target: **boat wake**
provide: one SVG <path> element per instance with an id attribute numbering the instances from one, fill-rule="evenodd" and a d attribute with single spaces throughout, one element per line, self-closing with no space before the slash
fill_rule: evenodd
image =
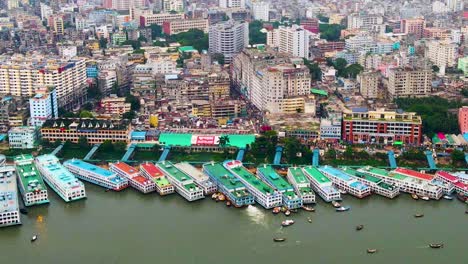
<path id="1" fill-rule="evenodd" d="M 265 212 L 258 208 L 254 206 L 249 205 L 246 209 L 245 211 L 249 217 L 254 223 L 265 226 L 266 224 L 264 220 L 265 220 Z"/>

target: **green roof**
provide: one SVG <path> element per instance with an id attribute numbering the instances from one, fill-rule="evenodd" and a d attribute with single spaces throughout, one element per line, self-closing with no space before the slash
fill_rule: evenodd
<path id="1" fill-rule="evenodd" d="M 21 155 L 14 158 L 15 165 L 16 167 L 16 171 L 20 178 L 20 181 L 25 193 L 31 192 L 35 190 L 44 190 L 45 186 L 43 180 L 38 171 L 33 161 L 33 156 L 29 154 Z"/>
<path id="2" fill-rule="evenodd" d="M 161 133 L 159 139 L 160 144 L 167 146 L 183 146 L 187 147 L 191 146 L 191 144 L 192 134 L 178 133 Z"/>
<path id="3" fill-rule="evenodd" d="M 320 89 L 312 88 L 310 91 L 311 93 L 320 95 L 325 96 L 329 97 L 328 96 L 328 92 Z"/>
<path id="4" fill-rule="evenodd" d="M 246 148 L 246 146 L 252 144 L 254 141 L 255 143 L 255 135 L 251 134 L 246 135 L 230 134 L 220 135 L 222 136 L 227 136 L 229 140 L 229 141 L 228 145 L 233 147 L 242 148 Z"/>
<path id="5" fill-rule="evenodd" d="M 138 148 L 151 148 L 155 146 L 157 144 L 153 143 L 137 143 L 136 146 Z"/>
<path id="6" fill-rule="evenodd" d="M 273 187 L 282 192 L 286 191 L 292 191 L 293 187 L 281 176 L 275 171 L 271 165 L 267 165 L 263 166 L 259 166 L 257 169 L 257 173 L 259 172 L 263 174 L 265 178 L 268 178 L 268 182 L 273 185 Z"/>
<path id="7" fill-rule="evenodd" d="M 193 52 L 198 51 L 192 46 L 181 46 L 183 47 L 179 47 L 178 51 L 181 52 Z"/>
<path id="8" fill-rule="evenodd" d="M 294 167 L 296 168 L 290 168 L 288 169 L 291 173 L 297 184 L 310 183 L 306 177 L 301 169 L 301 168 Z"/>
<path id="9" fill-rule="evenodd" d="M 232 168 L 232 172 L 233 171 L 240 177 L 249 183 L 250 185 L 258 190 L 264 194 L 273 194 L 274 190 L 268 185 L 251 173 L 244 167 L 242 166 L 238 166 L 240 167 L 236 167 Z"/>
<path id="10" fill-rule="evenodd" d="M 241 197 L 252 196 L 246 189 L 244 184 L 236 177 L 230 172 L 220 163 L 214 163 L 212 164 L 205 164 L 204 167 L 205 171 L 209 173 L 213 177 L 214 177 L 228 190 L 233 193 L 234 196 L 239 198 Z"/>
<path id="11" fill-rule="evenodd" d="M 358 171 L 348 167 L 343 167 L 342 170 L 347 173 L 353 176 L 364 179 L 377 184 L 381 182 L 382 182 L 382 180 L 367 173 L 361 172 Z"/>
<path id="12" fill-rule="evenodd" d="M 331 182 L 329 178 L 328 178 L 321 172 L 316 168 L 311 166 L 309 166 L 304 168 L 304 170 L 320 184 L 328 183 Z"/>
<path id="13" fill-rule="evenodd" d="M 164 176 L 159 176 L 161 177 L 152 178 L 153 181 L 157 186 L 162 187 L 166 187 L 171 185 L 167 178 Z"/>
<path id="14" fill-rule="evenodd" d="M 171 162 L 167 161 L 163 161 L 156 163 L 158 167 L 159 167 L 165 171 L 171 176 L 178 181 L 181 182 L 184 187 L 185 188 L 190 191 L 191 189 L 195 189 L 198 187 L 193 183 L 193 179 L 174 166 Z"/>
<path id="15" fill-rule="evenodd" d="M 372 167 L 367 167 L 369 168 L 364 168 L 360 169 L 364 172 L 367 172 L 365 171 L 372 173 L 385 177 L 391 177 L 399 180 L 403 180 L 407 178 L 407 176 L 397 173 L 393 172 L 389 172 L 383 169 L 376 168 Z"/>

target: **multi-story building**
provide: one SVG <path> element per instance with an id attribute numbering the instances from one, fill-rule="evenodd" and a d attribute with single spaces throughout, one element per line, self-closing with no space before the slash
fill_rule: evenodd
<path id="1" fill-rule="evenodd" d="M 80 119 L 69 119 L 63 118 L 61 119 L 54 119 L 48 120 L 42 125 L 41 132 L 42 138 L 51 142 L 59 140 L 62 142 L 69 140 L 73 143 L 78 143 L 79 137 L 87 137 L 89 144 L 94 144 L 101 143 L 107 140 L 114 142 L 129 142 L 130 138 L 131 125 L 125 120 Z"/>
<path id="2" fill-rule="evenodd" d="M 140 26 L 145 27 L 147 27 L 153 24 L 161 25 L 162 26 L 165 21 L 177 20 L 181 20 L 185 19 L 185 15 L 182 13 L 175 13 L 177 14 L 169 13 L 161 13 L 157 14 L 144 14 L 140 16 Z"/>
<path id="3" fill-rule="evenodd" d="M 337 51 L 341 51 L 345 49 L 345 42 L 341 41 L 331 41 L 329 42 L 323 42 L 317 43 L 317 47 L 322 53 L 329 52 Z M 350 63 L 349 61 L 348 63 Z"/>
<path id="4" fill-rule="evenodd" d="M 221 118 L 236 118 L 242 116 L 246 113 L 246 106 L 244 102 L 239 100 L 218 100 L 214 101 L 202 100 L 192 100 L 192 114 L 198 117 Z"/>
<path id="5" fill-rule="evenodd" d="M 252 3 L 252 15 L 254 19 L 264 21 L 269 21 L 269 16 L 270 6 L 269 2 L 262 1 L 259 1 Z"/>
<path id="6" fill-rule="evenodd" d="M 219 7 L 224 8 L 245 8 L 246 2 L 245 4 L 245 0 L 219 0 Z"/>
<path id="7" fill-rule="evenodd" d="M 49 17 L 49 25 L 53 30 L 55 34 L 59 35 L 63 35 L 64 33 L 64 25 L 63 16 L 61 15 L 54 15 Z"/>
<path id="8" fill-rule="evenodd" d="M 277 29 L 271 30 L 273 31 L 268 31 L 267 35 L 267 45 L 273 47 L 277 47 L 280 52 L 288 53 L 293 56 L 301 57 L 305 58 L 309 58 L 309 31 L 305 30 L 302 26 L 292 25 L 291 27 L 287 27 L 281 26 Z"/>
<path id="9" fill-rule="evenodd" d="M 305 29 L 312 33 L 316 33 L 315 34 L 319 33 L 319 24 L 318 19 L 314 19 L 316 18 L 312 19 L 304 19 L 300 21 L 300 25 Z"/>
<path id="10" fill-rule="evenodd" d="M 19 0 L 7 0 L 6 2 L 5 0 L 7 7 L 8 10 L 14 9 L 19 7 Z"/>
<path id="11" fill-rule="evenodd" d="M 397 97 L 420 96 L 428 96 L 431 92 L 431 85 L 432 77 L 433 73 L 431 69 L 409 68 L 405 68 L 399 67 L 390 69 L 389 74 L 388 87 L 388 91 L 391 97 Z"/>
<path id="12" fill-rule="evenodd" d="M 413 19 L 405 19 L 401 20 L 400 29 L 401 32 L 409 35 L 413 35 L 418 39 L 422 38 L 424 29 L 426 24 L 424 19 L 422 18 L 415 18 Z"/>
<path id="13" fill-rule="evenodd" d="M 369 99 L 374 99 L 378 97 L 378 90 L 380 77 L 380 73 L 378 72 L 364 72 L 360 74 L 359 74 L 357 78 L 357 79 L 360 84 L 360 92 L 363 97 Z"/>
<path id="14" fill-rule="evenodd" d="M 56 118 L 58 117 L 58 106 L 56 89 L 53 86 L 48 88 L 40 89 L 35 96 L 29 99 L 30 115 L 30 125 L 35 126 L 41 126 L 47 119 Z"/>
<path id="15" fill-rule="evenodd" d="M 458 121 L 461 134 L 468 133 L 468 106 L 464 106 L 460 108 L 458 112 Z"/>
<path id="16" fill-rule="evenodd" d="M 9 56 L 0 56 L 0 94 L 8 94 L 20 97 L 32 97 L 38 88 L 51 86 L 55 87 L 57 95 L 58 106 L 67 109 L 71 109 L 81 104 L 86 96 L 86 67 L 84 59 L 65 60 L 57 58 L 52 58 L 40 55 L 30 56 L 14 55 L 13 57 Z"/>
<path id="17" fill-rule="evenodd" d="M 227 21 L 210 26 L 209 33 L 209 52 L 212 54 L 223 54 L 224 56 L 225 62 L 230 63 L 232 59 L 237 53 L 241 52 L 244 48 L 248 46 L 249 42 L 249 34 L 248 23 L 244 22 L 239 22 Z"/>
<path id="18" fill-rule="evenodd" d="M 413 112 L 392 111 L 381 109 L 370 111 L 365 108 L 357 108 L 344 111 L 343 116 L 342 135 L 342 139 L 348 142 L 355 143 L 368 143 L 387 144 L 399 141 L 407 144 L 420 145 L 422 141 L 422 121 L 420 116 Z"/>
<path id="19" fill-rule="evenodd" d="M 456 64 L 456 60 L 458 53 L 458 45 L 444 41 L 433 40 L 428 42 L 427 44 L 426 57 L 432 62 L 440 68 L 450 67 L 454 67 Z"/>
<path id="20" fill-rule="evenodd" d="M 355 13 L 348 16 L 347 24 L 347 28 L 350 29 L 361 29 L 372 30 L 376 29 L 376 26 L 384 24 L 383 23 L 383 17 L 379 15 L 363 13 Z"/>
<path id="21" fill-rule="evenodd" d="M 329 118 L 325 119 L 321 119 L 320 124 L 320 139 L 324 140 L 340 140 L 341 138 L 341 129 L 342 131 L 341 123 L 341 119 L 337 118 Z"/>
<path id="22" fill-rule="evenodd" d="M 464 76 L 467 77 L 468 75 L 468 55 L 467 57 L 461 58 L 459 58 L 457 68 L 458 69 L 464 72 Z"/>
<path id="23" fill-rule="evenodd" d="M 9 144 L 10 148 L 25 149 L 31 149 L 36 147 L 38 142 L 38 130 L 36 127 L 32 126 L 28 127 L 29 126 L 24 126 L 20 127 L 15 127 L 11 128 L 8 132 L 8 136 Z"/>
<path id="24" fill-rule="evenodd" d="M 125 97 L 110 96 L 109 97 L 103 98 L 100 103 L 101 107 L 104 111 L 105 114 L 112 115 L 121 116 L 125 113 L 130 111 L 131 109 L 131 104 L 125 102 Z"/>
<path id="25" fill-rule="evenodd" d="M 447 40 L 451 39 L 452 33 L 450 29 L 440 28 L 430 27 L 426 27 L 428 28 L 424 28 L 423 33 L 423 37 L 426 38 L 434 38 L 443 40 Z"/>
<path id="26" fill-rule="evenodd" d="M 345 40 L 345 48 L 348 50 L 356 52 L 371 53 L 375 53 L 376 49 L 376 42 L 373 37 L 366 33 L 362 33 L 355 36 L 353 36 Z"/>
<path id="27" fill-rule="evenodd" d="M 464 6 L 464 3 L 467 3 L 462 0 L 446 0 L 447 7 L 450 11 L 455 12 L 457 12 L 463 10 Z"/>
<path id="28" fill-rule="evenodd" d="M 210 20 L 201 18 L 199 19 L 187 19 L 177 20 L 165 21 L 162 26 L 163 28 L 163 32 L 168 35 L 177 34 L 182 32 L 186 32 L 192 29 L 197 29 L 201 30 L 206 33 L 208 32 L 209 26 L 209 21 Z"/>
<path id="29" fill-rule="evenodd" d="M 184 10 L 184 1 L 182 0 L 163 0 L 162 3 L 163 10 L 166 12 L 183 12 Z"/>

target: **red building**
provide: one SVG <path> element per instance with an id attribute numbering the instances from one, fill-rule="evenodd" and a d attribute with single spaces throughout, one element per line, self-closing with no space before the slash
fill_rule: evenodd
<path id="1" fill-rule="evenodd" d="M 332 42 L 318 43 L 317 46 L 320 51 L 320 52 L 324 53 L 327 52 L 340 51 L 344 50 L 345 46 L 345 42 L 338 41 L 336 42 Z"/>
<path id="2" fill-rule="evenodd" d="M 311 32 L 316 34 L 319 33 L 319 24 L 317 19 L 305 19 L 307 20 L 302 20 L 300 23 L 300 25 L 304 27 L 304 29 L 305 29 Z"/>

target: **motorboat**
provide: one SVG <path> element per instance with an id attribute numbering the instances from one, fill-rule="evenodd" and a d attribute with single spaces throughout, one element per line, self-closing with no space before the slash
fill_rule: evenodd
<path id="1" fill-rule="evenodd" d="M 292 225 L 295 223 L 294 220 L 288 219 L 283 221 L 282 221 L 281 225 L 284 227 Z"/>
<path id="2" fill-rule="evenodd" d="M 337 213 L 338 212 L 344 212 L 350 210 L 350 207 L 348 206 L 342 206 L 338 208 L 336 208 Z"/>
<path id="3" fill-rule="evenodd" d="M 359 231 L 363 229 L 364 227 L 364 225 L 358 225 L 357 227 L 356 225 L 356 230 Z"/>
<path id="4" fill-rule="evenodd" d="M 36 234 L 32 236 L 31 241 L 31 242 L 35 242 L 37 240 L 38 236 L 38 234 L 37 236 Z"/>
<path id="5" fill-rule="evenodd" d="M 339 189 L 340 194 L 347 194 L 347 192 L 345 190 Z"/>
<path id="6" fill-rule="evenodd" d="M 287 210 L 287 211 L 283 213 L 287 216 L 289 216 L 291 213 L 291 211 Z"/>
<path id="7" fill-rule="evenodd" d="M 416 194 L 412 193 L 414 194 L 411 194 L 411 196 L 414 200 L 418 200 L 419 198 Z"/>
<path id="8" fill-rule="evenodd" d="M 337 208 L 341 207 L 341 204 L 340 203 L 336 201 L 333 201 L 331 202 L 334 207 Z"/>
<path id="9" fill-rule="evenodd" d="M 422 196 L 421 199 L 427 201 L 431 200 L 430 199 L 430 198 L 426 196 Z"/>
<path id="10" fill-rule="evenodd" d="M 281 212 L 281 208 L 279 207 L 274 207 L 272 212 L 273 214 L 277 214 Z"/>
<path id="11" fill-rule="evenodd" d="M 302 209 L 309 212 L 315 212 L 315 208 L 308 206 L 303 206 Z"/>
<path id="12" fill-rule="evenodd" d="M 424 217 L 424 214 L 420 213 L 414 215 L 415 218 L 419 218 Z"/>
<path id="13" fill-rule="evenodd" d="M 276 238 L 273 238 L 273 241 L 276 242 L 283 242 L 287 239 L 283 237 L 279 238 L 280 237 Z"/>
<path id="14" fill-rule="evenodd" d="M 447 200 L 453 200 L 453 197 L 450 195 L 444 195 L 443 198 Z"/>
<path id="15" fill-rule="evenodd" d="M 377 252 L 377 249 L 367 249 L 367 253 L 372 254 Z"/>
<path id="16" fill-rule="evenodd" d="M 444 244 L 442 243 L 430 243 L 429 246 L 431 248 L 443 248 L 444 246 Z"/>

